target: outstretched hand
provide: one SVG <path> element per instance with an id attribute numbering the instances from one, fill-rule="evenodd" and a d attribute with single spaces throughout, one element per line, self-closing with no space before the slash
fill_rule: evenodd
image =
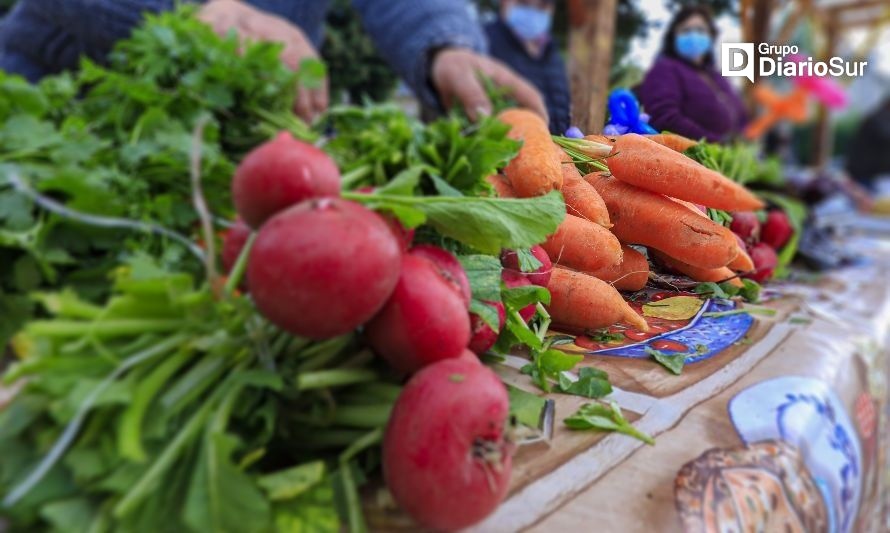
<path id="1" fill-rule="evenodd" d="M 471 120 L 492 112 L 492 105 L 486 93 L 481 76 L 489 77 L 496 86 L 505 89 L 520 105 L 537 113 L 547 121 L 549 117 L 541 94 L 530 84 L 508 67 L 497 60 L 481 55 L 471 50 L 462 48 L 445 48 L 435 54 L 431 68 L 431 81 L 443 102 L 448 108 L 460 103 Z"/>
<path id="2" fill-rule="evenodd" d="M 299 70 L 302 61 L 306 59 L 318 59 L 318 53 L 302 30 L 281 18 L 261 11 L 245 3 L 234 0 L 211 0 L 203 5 L 197 14 L 198 18 L 209 25 L 220 35 L 224 35 L 233 29 L 240 38 L 284 44 L 281 59 L 285 65 L 295 71 Z M 299 87 L 295 105 L 295 113 L 310 124 L 319 115 L 327 109 L 329 102 L 327 78 L 320 87 L 312 89 Z"/>

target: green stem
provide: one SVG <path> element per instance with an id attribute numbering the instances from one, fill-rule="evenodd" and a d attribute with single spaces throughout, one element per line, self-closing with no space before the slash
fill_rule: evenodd
<path id="1" fill-rule="evenodd" d="M 173 331 L 181 328 L 183 324 L 181 320 L 149 319 L 116 319 L 97 322 L 89 322 L 62 320 L 39 320 L 30 322 L 26 327 L 27 333 L 35 336 L 58 337 L 85 336 L 90 335 L 104 337 L 124 336 L 147 333 L 159 333 Z"/>
<path id="2" fill-rule="evenodd" d="M 341 189 L 346 191 L 354 189 L 359 182 L 366 177 L 371 174 L 373 168 L 369 165 L 362 165 L 354 169 L 341 175 Z"/>
<path id="3" fill-rule="evenodd" d="M 185 334 L 180 334 L 158 343 L 146 350 L 135 354 L 123 361 L 94 388 L 90 392 L 79 406 L 73 417 L 54 444 L 35 469 L 30 472 L 23 482 L 8 492 L 3 501 L 4 507 L 11 507 L 35 487 L 65 453 L 76 437 L 86 417 L 101 394 L 119 377 L 129 370 L 137 365 L 159 356 L 177 347 L 188 338 Z"/>
<path id="4" fill-rule="evenodd" d="M 298 375 L 296 382 L 296 388 L 301 391 L 323 388 L 335 387 L 375 381 L 379 378 L 378 374 L 374 371 L 365 369 L 333 369 L 305 373 Z"/>
<path id="5" fill-rule="evenodd" d="M 717 318 L 741 314 L 754 314 L 766 316 L 773 316 L 777 313 L 775 309 L 759 307 L 746 307 L 728 311 L 716 312 L 709 312 L 702 315 L 704 317 Z"/>
<path id="6" fill-rule="evenodd" d="M 340 470 L 343 483 L 343 493 L 345 497 L 349 530 L 353 532 L 367 531 L 357 488 L 351 474 L 350 461 L 362 451 L 380 443 L 383 436 L 383 428 L 378 428 L 361 437 L 340 454 L 339 461 L 341 466 Z"/>
<path id="7" fill-rule="evenodd" d="M 379 428 L 384 426 L 388 421 L 393 404 L 389 403 L 385 404 L 353 405 L 341 405 L 336 408 L 332 422 L 335 424 L 349 427 L 362 428 Z"/>
<path id="8" fill-rule="evenodd" d="M 240 284 L 246 270 L 249 255 L 257 236 L 257 232 L 251 232 L 240 253 L 234 265 L 224 286 L 224 294 L 231 297 L 234 293 L 236 289 Z"/>

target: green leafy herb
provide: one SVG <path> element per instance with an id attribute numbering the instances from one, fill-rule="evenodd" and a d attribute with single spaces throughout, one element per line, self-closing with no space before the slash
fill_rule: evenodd
<path id="1" fill-rule="evenodd" d="M 583 355 L 575 355 L 551 348 L 534 354 L 532 362 L 524 366 L 521 370 L 522 373 L 531 376 L 533 382 L 543 390 L 548 392 L 552 389 L 551 380 L 558 380 L 559 376 L 561 372 L 571 370 L 583 359 Z"/>
<path id="2" fill-rule="evenodd" d="M 577 380 L 572 381 L 561 372 L 558 377 L 558 390 L 563 393 L 576 395 L 594 399 L 606 396 L 612 392 L 612 387 L 606 372 L 593 367 L 584 367 L 579 371 Z"/>
<path id="3" fill-rule="evenodd" d="M 691 354 L 685 353 L 666 353 L 647 346 L 644 351 L 656 361 L 672 373 L 676 375 L 680 375 L 685 364 L 687 357 Z"/>
<path id="4" fill-rule="evenodd" d="M 507 385 L 510 407 L 510 414 L 519 423 L 534 428 L 538 428 L 546 400 L 538 395 L 531 393 L 510 385 Z"/>
<path id="5" fill-rule="evenodd" d="M 576 430 L 586 430 L 613 431 L 627 435 L 653 446 L 655 442 L 652 437 L 639 431 L 631 425 L 623 415 L 618 405 L 613 401 L 607 405 L 599 402 L 585 404 L 581 406 L 577 412 L 563 421 L 568 428 Z"/>
<path id="6" fill-rule="evenodd" d="M 626 338 L 624 334 L 619 332 L 610 332 L 606 327 L 595 331 L 587 332 L 587 335 L 592 341 L 600 343 L 616 343 L 623 342 Z"/>

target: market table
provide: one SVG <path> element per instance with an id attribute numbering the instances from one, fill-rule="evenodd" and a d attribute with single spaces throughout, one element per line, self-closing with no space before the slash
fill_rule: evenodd
<path id="1" fill-rule="evenodd" d="M 890 241 L 864 238 L 850 241 L 849 248 L 867 256 L 864 264 L 831 273 L 812 282 L 779 284 L 769 305 L 778 311 L 774 317 L 758 317 L 745 338 L 708 359 L 688 365 L 677 377 L 649 361 L 592 355 L 585 362 L 608 371 L 616 390 L 613 395 L 635 426 L 657 438 L 654 447 L 620 434 L 567 430 L 561 421 L 585 401 L 573 396 L 555 395 L 555 430 L 550 442 L 521 447 L 515 458 L 512 493 L 497 511 L 472 531 L 551 531 L 595 524 L 596 531 L 711 531 L 730 522 L 764 531 L 887 531 L 890 506 L 887 495 L 890 478 L 888 463 L 887 392 L 890 331 Z M 508 381 L 534 391 L 514 368 L 501 369 Z"/>

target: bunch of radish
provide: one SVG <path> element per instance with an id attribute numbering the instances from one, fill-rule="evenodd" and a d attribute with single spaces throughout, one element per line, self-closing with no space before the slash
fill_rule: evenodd
<path id="1" fill-rule="evenodd" d="M 385 434 L 383 467 L 387 484 L 398 503 L 422 526 L 446 531 L 469 526 L 493 511 L 504 496 L 510 477 L 510 450 L 507 434 L 508 402 L 506 389 L 498 377 L 480 362 L 476 354 L 489 350 L 500 333 L 469 312 L 471 293 L 468 277 L 457 258 L 443 248 L 427 245 L 410 246 L 413 235 L 397 222 L 340 196 L 340 173 L 326 153 L 283 133 L 249 153 L 238 168 L 232 182 L 233 199 L 240 219 L 229 231 L 223 243 L 223 266 L 230 271 L 253 230 L 258 231 L 247 259 L 246 284 L 257 310 L 268 320 L 293 335 L 314 339 L 327 339 L 362 328 L 369 346 L 399 374 L 411 375 L 395 406 Z M 530 283 L 525 275 L 505 275 L 505 283 Z M 498 308 L 503 328 L 503 303 L 491 302 Z"/>
<path id="2" fill-rule="evenodd" d="M 740 241 L 745 245 L 754 265 L 754 271 L 745 274 L 745 277 L 761 282 L 771 278 L 778 263 L 778 252 L 786 245 L 793 235 L 794 230 L 788 215 L 781 209 L 774 208 L 763 212 L 744 211 L 731 213 L 733 218 L 730 228 Z"/>

